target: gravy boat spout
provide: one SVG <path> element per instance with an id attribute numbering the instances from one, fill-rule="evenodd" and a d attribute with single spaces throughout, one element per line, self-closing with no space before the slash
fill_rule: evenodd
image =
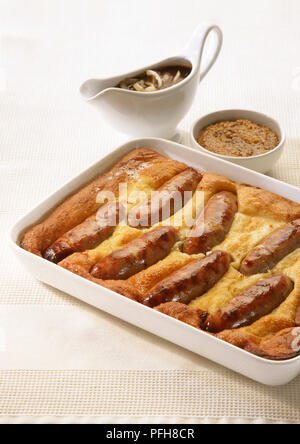
<path id="1" fill-rule="evenodd" d="M 111 83 L 110 79 L 103 80 L 97 79 L 91 79 L 87 81 L 81 86 L 80 91 L 82 98 L 87 101 L 91 101 L 97 97 L 95 96 L 98 96 L 102 94 L 108 89 L 115 86 L 115 84 Z"/>
<path id="2" fill-rule="evenodd" d="M 90 79 L 81 86 L 80 92 L 83 99 L 98 110 L 106 121 L 116 130 L 132 137 L 157 137 L 169 139 L 174 136 L 178 124 L 188 112 L 195 98 L 199 83 L 207 74 L 214 64 L 220 52 L 222 45 L 222 32 L 217 25 L 200 25 L 195 31 L 190 41 L 180 55 L 166 59 L 151 66 L 143 67 L 132 72 L 105 79 Z M 122 89 L 117 85 L 125 79 L 139 77 L 148 70 L 161 70 L 168 67 L 182 67 L 189 68 L 190 72 L 184 79 L 165 88 L 150 92 L 144 92 L 128 89 Z M 207 41 L 211 44 L 209 49 L 205 49 Z"/>

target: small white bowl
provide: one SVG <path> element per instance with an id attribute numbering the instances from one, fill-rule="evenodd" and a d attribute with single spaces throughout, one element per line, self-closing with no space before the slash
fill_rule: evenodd
<path id="1" fill-rule="evenodd" d="M 276 163 L 280 158 L 282 154 L 286 139 L 285 133 L 277 121 L 266 115 L 258 112 L 245 110 L 222 110 L 202 117 L 195 122 L 191 130 L 191 141 L 194 148 L 213 156 L 220 158 L 244 167 L 258 172 L 264 174 L 271 170 Z M 200 145 L 197 140 L 202 130 L 208 126 L 223 121 L 234 121 L 240 119 L 247 119 L 257 124 L 266 126 L 276 133 L 280 141 L 278 146 L 272 150 L 262 155 L 247 157 L 238 157 L 221 155 L 211 152 Z"/>

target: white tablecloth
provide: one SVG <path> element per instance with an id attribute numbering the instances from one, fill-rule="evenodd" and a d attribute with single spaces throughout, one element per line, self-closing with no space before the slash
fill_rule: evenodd
<path id="1" fill-rule="evenodd" d="M 137 0 L 29 0 L 25 2 L 13 0 L 0 0 L 0 236 L 1 240 L 0 273 L 0 422 L 184 422 L 300 422 L 300 378 L 285 387 L 275 388 L 264 387 L 79 302 L 71 297 L 37 282 L 23 270 L 8 247 L 8 228 L 35 204 L 70 178 L 120 144 L 122 137 L 108 127 L 94 110 L 81 101 L 78 92 L 79 85 L 87 78 L 107 76 L 144 65 L 178 52 L 200 21 L 211 21 L 218 23 L 224 31 L 224 49 L 216 66 L 202 85 L 193 108 L 181 125 L 188 143 L 187 133 L 193 120 L 205 113 L 219 109 L 237 107 L 261 110 L 278 118 L 287 131 L 288 138 L 285 153 L 271 174 L 279 179 L 300 186 L 300 2 L 296 0 L 253 0 L 247 3 L 236 0 L 153 0 L 144 4 Z"/>

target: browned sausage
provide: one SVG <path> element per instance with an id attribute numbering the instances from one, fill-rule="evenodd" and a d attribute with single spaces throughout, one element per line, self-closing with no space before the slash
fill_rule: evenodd
<path id="1" fill-rule="evenodd" d="M 125 280 L 134 275 L 164 259 L 170 252 L 177 240 L 178 234 L 174 227 L 161 227 L 152 231 L 129 243 L 125 248 L 115 252 L 106 257 L 97 264 L 95 266 L 92 271 L 92 276 L 103 280 Z"/>
<path id="2" fill-rule="evenodd" d="M 182 208 L 184 204 L 184 193 L 189 191 L 192 195 L 195 191 L 202 177 L 199 171 L 192 168 L 188 168 L 182 173 L 173 178 L 164 185 L 144 204 L 133 210 L 128 217 L 128 222 L 131 227 L 138 228 L 148 228 L 172 216 Z"/>
<path id="3" fill-rule="evenodd" d="M 287 277 L 281 274 L 276 274 L 267 279 L 261 280 L 254 285 L 247 289 L 229 303 L 214 314 L 210 314 L 207 319 L 205 326 L 206 330 L 213 333 L 217 333 L 229 329 L 235 329 L 250 325 L 257 320 L 275 310 L 288 296 L 292 292 L 294 285 L 292 281 Z"/>
<path id="4" fill-rule="evenodd" d="M 204 294 L 216 284 L 225 274 L 228 270 L 230 265 L 231 259 L 230 255 L 224 252 L 217 251 L 202 259 L 197 260 L 177 271 L 161 282 L 150 291 L 143 302 L 146 306 L 154 307 L 167 302 L 180 302 L 186 304 L 190 303 L 195 298 Z"/>
<path id="5" fill-rule="evenodd" d="M 52 262 L 57 263 L 61 261 L 70 255 L 76 252 L 81 252 L 94 248 L 108 238 L 114 233 L 116 227 L 124 216 L 124 205 L 119 203 L 109 203 L 101 208 L 96 214 L 86 219 L 84 222 L 65 234 L 49 247 L 43 254 L 44 258 Z"/>
<path id="6" fill-rule="evenodd" d="M 223 242 L 226 236 L 230 230 L 236 213 L 238 209 L 237 197 L 232 192 L 220 192 L 210 199 L 204 211 L 196 223 L 185 242 L 183 252 L 190 255 L 202 253 L 205 254 L 210 251 L 215 247 Z"/>
<path id="7" fill-rule="evenodd" d="M 241 273 L 247 276 L 264 273 L 270 270 L 283 259 L 297 249 L 300 248 L 300 219 L 298 219 L 277 230 L 268 237 L 259 245 L 249 253 L 242 263 L 240 269 Z"/>

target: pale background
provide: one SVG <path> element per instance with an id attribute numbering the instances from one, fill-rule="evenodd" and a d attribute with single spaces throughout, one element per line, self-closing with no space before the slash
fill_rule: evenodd
<path id="1" fill-rule="evenodd" d="M 78 92 L 79 85 L 88 78 L 108 76 L 128 71 L 178 53 L 199 22 L 210 21 L 220 24 L 224 33 L 224 48 L 216 66 L 203 83 L 193 107 L 180 127 L 187 132 L 193 120 L 204 114 L 218 109 L 240 107 L 263 111 L 280 120 L 289 135 L 285 153 L 271 175 L 300 187 L 300 2 L 296 0 L 253 0 L 246 2 L 235 0 L 154 0 L 143 2 L 139 0 L 26 0 L 0 0 L 0 236 L 1 240 L 0 275 L 0 422 L 55 422 L 300 422 L 300 378 L 284 388 L 266 388 L 79 302 L 68 296 L 37 282 L 24 272 L 7 245 L 9 227 L 39 201 L 80 171 L 118 146 L 124 140 L 103 122 L 94 110 L 81 101 Z"/>

